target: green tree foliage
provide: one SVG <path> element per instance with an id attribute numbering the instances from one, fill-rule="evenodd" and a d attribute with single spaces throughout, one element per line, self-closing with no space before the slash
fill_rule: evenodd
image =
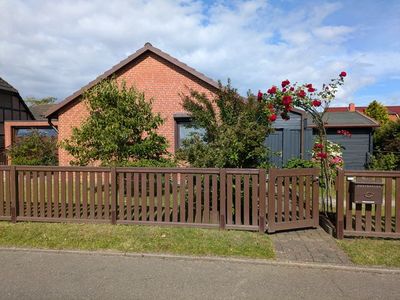
<path id="1" fill-rule="evenodd" d="M 79 165 L 85 165 L 95 162 L 99 162 L 103 165 L 126 165 L 132 162 L 143 160 L 149 161 L 164 161 L 167 153 L 167 142 L 166 138 L 156 133 L 157 128 L 164 122 L 159 114 L 153 114 L 151 101 L 146 101 L 144 94 L 132 87 L 128 88 L 125 83 L 119 84 L 113 79 L 103 81 L 86 92 L 83 97 L 89 111 L 89 118 L 78 128 L 73 128 L 72 136 L 60 144 L 75 158 L 70 164 Z"/>
<path id="2" fill-rule="evenodd" d="M 43 134 L 36 130 L 34 130 L 28 135 L 21 138 L 8 149 L 7 150 L 7 154 L 11 157 L 12 164 L 17 165 L 58 165 L 57 148 L 57 142 L 56 138 L 47 136 Z"/>
<path id="3" fill-rule="evenodd" d="M 54 104 L 57 100 L 57 98 L 53 97 L 38 98 L 34 97 L 28 97 L 24 99 L 25 103 L 30 107 L 46 104 Z"/>
<path id="4" fill-rule="evenodd" d="M 318 162 L 314 162 L 314 161 L 297 158 L 293 158 L 289 160 L 284 167 L 284 168 L 288 169 L 301 168 L 314 168 L 319 167 L 319 166 Z"/>
<path id="5" fill-rule="evenodd" d="M 392 169 L 400 169 L 400 120 L 395 121 L 389 121 L 385 124 L 376 130 L 374 134 L 374 150 L 376 154 L 373 159 L 372 163 L 370 167 L 375 168 L 388 170 Z"/>
<path id="6" fill-rule="evenodd" d="M 210 99 L 204 94 L 192 90 L 189 96 L 182 96 L 183 100 L 183 108 L 191 115 L 193 128 L 204 128 L 204 134 L 195 134 L 183 141 L 181 149 L 177 153 L 178 159 L 182 159 L 190 163 L 191 166 L 198 167 L 221 167 L 241 168 L 266 166 L 268 159 L 268 151 L 264 144 L 266 136 L 271 132 L 270 123 L 265 113 L 266 109 L 265 104 L 257 101 L 255 97 L 249 93 L 248 97 L 244 98 L 238 94 L 237 90 L 231 87 L 228 81 L 228 86 L 224 87 L 220 84 L 220 89 L 215 98 Z"/>
<path id="7" fill-rule="evenodd" d="M 389 117 L 387 108 L 379 102 L 375 100 L 374 99 L 368 106 L 365 111 L 366 114 L 377 121 L 382 125 L 388 122 L 389 121 Z"/>

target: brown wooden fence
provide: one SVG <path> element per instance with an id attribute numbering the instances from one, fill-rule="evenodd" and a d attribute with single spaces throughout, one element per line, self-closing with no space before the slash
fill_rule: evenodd
<path id="1" fill-rule="evenodd" d="M 336 220 L 337 237 L 342 238 L 345 236 L 366 236 L 373 237 L 396 238 L 400 238 L 400 172 L 354 171 L 339 171 L 336 183 L 337 189 Z M 365 181 L 379 182 L 383 183 L 382 204 L 358 203 L 351 202 L 350 191 L 350 182 Z"/>
<path id="2" fill-rule="evenodd" d="M 125 168 L 14 166 L 0 166 L 0 220 L 58 222 L 83 222 L 131 224 L 148 224 L 207 227 L 265 231 L 267 223 L 267 190 L 282 190 L 284 196 L 285 218 L 278 222 L 276 213 L 271 213 L 273 221 L 267 226 L 270 231 L 317 225 L 318 219 L 315 210 L 318 205 L 318 191 L 314 190 L 312 178 L 315 174 L 315 169 L 297 173 L 289 172 L 283 173 L 279 170 L 271 171 L 275 176 L 269 187 L 266 171 L 261 169 L 217 169 L 177 168 L 168 169 L 158 168 Z M 290 214 L 290 218 L 286 218 L 286 212 Z M 289 178 L 290 185 L 285 184 Z M 276 199 L 272 197 L 275 204 Z"/>

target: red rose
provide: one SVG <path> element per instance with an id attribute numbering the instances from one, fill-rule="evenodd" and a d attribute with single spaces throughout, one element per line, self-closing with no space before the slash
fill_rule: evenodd
<path id="1" fill-rule="evenodd" d="M 276 86 L 272 86 L 270 89 L 269 88 L 267 92 L 270 94 L 275 94 L 277 90 Z"/>
<path id="2" fill-rule="evenodd" d="M 340 74 L 340 77 L 346 77 L 347 75 L 348 74 L 344 71 L 343 70 Z"/>
<path id="3" fill-rule="evenodd" d="M 317 152 L 317 157 L 322 158 L 327 158 L 327 153 L 323 152 L 319 152 L 318 154 Z"/>
<path id="4" fill-rule="evenodd" d="M 292 87 L 291 86 L 290 91 L 294 91 L 294 87 Z"/>
<path id="5" fill-rule="evenodd" d="M 317 100 L 314 100 L 313 99 L 312 104 L 314 107 L 319 107 L 321 105 L 321 101 Z"/>
<path id="6" fill-rule="evenodd" d="M 292 102 L 292 97 L 290 95 L 287 95 L 283 96 L 282 100 L 282 104 L 285 106 L 290 106 L 290 105 Z"/>
<path id="7" fill-rule="evenodd" d="M 315 89 L 313 87 L 309 87 L 311 88 L 308 88 L 308 92 L 311 92 L 309 93 L 315 92 Z"/>
<path id="8" fill-rule="evenodd" d="M 306 95 L 305 91 L 304 90 L 300 90 L 297 94 L 298 97 L 304 98 Z"/>
<path id="9" fill-rule="evenodd" d="M 270 121 L 272 122 L 276 121 L 277 117 L 277 115 L 276 114 L 272 114 L 269 118 Z"/>
<path id="10" fill-rule="evenodd" d="M 274 108 L 272 103 L 268 103 L 268 107 L 270 110 L 274 110 L 272 109 Z"/>
<path id="11" fill-rule="evenodd" d="M 323 144 L 319 143 L 317 143 L 317 145 L 316 143 L 314 147 L 318 149 L 322 149 L 323 148 Z"/>
<path id="12" fill-rule="evenodd" d="M 257 98 L 259 102 L 260 100 L 261 102 L 263 95 L 261 91 L 260 91 L 259 90 Z"/>
<path id="13" fill-rule="evenodd" d="M 313 88 L 312 85 L 313 84 L 307 84 L 306 87 L 309 88 Z"/>
<path id="14" fill-rule="evenodd" d="M 289 80 L 284 80 L 283 82 L 282 80 L 281 86 L 282 84 L 282 88 L 283 88 L 291 83 L 290 82 Z"/>
<path id="15" fill-rule="evenodd" d="M 284 89 L 283 87 L 282 92 L 286 92 L 287 91 L 285 87 Z"/>

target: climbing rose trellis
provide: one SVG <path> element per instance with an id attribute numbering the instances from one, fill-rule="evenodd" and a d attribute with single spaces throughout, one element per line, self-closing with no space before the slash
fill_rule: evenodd
<path id="1" fill-rule="evenodd" d="M 322 85 L 321 91 L 317 89 L 311 83 L 305 84 L 292 83 L 288 80 L 282 81 L 281 86 L 273 86 L 265 92 L 258 91 L 258 101 L 264 101 L 267 105 L 266 117 L 272 122 L 276 121 L 279 114 L 283 120 L 290 120 L 289 112 L 293 108 L 300 108 L 310 115 L 315 126 L 318 136 L 315 144 L 313 148 L 313 158 L 319 162 L 321 167 L 321 176 L 320 181 L 323 188 L 322 201 L 323 199 L 323 209 L 326 214 L 329 205 L 332 209 L 332 192 L 333 180 L 337 168 L 343 167 L 343 161 L 340 150 L 340 155 L 332 155 L 336 148 L 333 144 L 327 140 L 325 124 L 325 115 L 331 103 L 334 99 L 339 87 L 344 84 L 344 78 L 348 75 L 343 70 L 337 78 L 331 79 L 330 83 Z M 339 134 L 350 135 L 348 131 L 344 130 L 340 130 Z"/>

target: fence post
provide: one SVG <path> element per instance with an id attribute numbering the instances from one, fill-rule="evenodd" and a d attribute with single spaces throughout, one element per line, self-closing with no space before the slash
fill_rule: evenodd
<path id="1" fill-rule="evenodd" d="M 226 225 L 226 169 L 220 169 L 220 174 L 219 172 L 220 180 L 220 219 L 219 221 L 220 225 L 220 229 L 225 229 Z"/>
<path id="2" fill-rule="evenodd" d="M 320 202 L 319 195 L 319 175 L 320 171 L 319 169 L 315 169 L 316 175 L 313 176 L 312 185 L 312 194 L 313 192 L 312 199 L 312 209 L 314 225 L 314 228 L 317 228 L 319 225 L 319 200 Z"/>
<path id="3" fill-rule="evenodd" d="M 344 210 L 343 212 L 344 206 L 344 182 L 345 178 L 344 174 L 344 170 L 339 170 L 336 179 L 336 187 L 337 185 L 336 194 L 336 237 L 339 239 L 343 239 L 344 235 Z"/>
<path id="4" fill-rule="evenodd" d="M 9 180 L 10 186 L 11 208 L 11 221 L 15 224 L 17 220 L 18 204 L 18 194 L 17 196 L 18 190 L 18 183 L 15 164 L 10 167 L 10 182 Z"/>
<path id="5" fill-rule="evenodd" d="M 265 233 L 265 215 L 267 211 L 268 206 L 268 213 L 267 219 L 268 225 L 268 232 L 274 232 L 275 212 L 275 169 L 270 168 L 268 174 L 268 198 L 267 193 L 265 188 L 267 183 L 267 177 L 265 169 L 260 169 L 260 204 L 259 219 L 258 223 L 260 233 Z M 268 204 L 267 206 L 267 202 L 268 200 Z"/>
<path id="6" fill-rule="evenodd" d="M 111 224 L 116 224 L 116 219 L 117 195 L 117 182 L 116 169 L 115 167 L 111 167 L 110 171 L 111 173 Z"/>

